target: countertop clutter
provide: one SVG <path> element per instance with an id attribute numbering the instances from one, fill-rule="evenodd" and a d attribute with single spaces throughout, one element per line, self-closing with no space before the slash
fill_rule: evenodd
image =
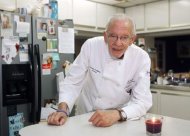
<path id="1" fill-rule="evenodd" d="M 143 117 L 138 120 L 128 120 L 125 122 L 119 122 L 110 127 L 100 128 L 102 127 L 96 127 L 89 123 L 88 120 L 92 114 L 93 113 L 89 113 L 81 115 L 75 116 L 69 118 L 65 125 L 59 126 L 51 126 L 46 124 L 48 123 L 45 122 L 38 124 L 25 127 L 20 130 L 19 133 L 22 136 L 77 136 L 119 136 L 146 136 L 146 133 L 145 118 Z M 190 125 L 190 121 L 174 118 L 163 116 L 163 122 L 161 135 L 164 136 L 189 136 L 190 130 L 189 131 Z"/>
<path id="2" fill-rule="evenodd" d="M 158 69 L 151 72 L 151 84 L 162 85 L 166 85 L 181 86 L 190 87 L 190 72 L 180 73 L 174 73 L 173 70 L 169 70 L 167 73 L 163 73 Z"/>

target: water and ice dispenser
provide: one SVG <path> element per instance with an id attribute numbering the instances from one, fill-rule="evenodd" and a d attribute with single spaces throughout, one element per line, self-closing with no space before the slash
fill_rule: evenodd
<path id="1" fill-rule="evenodd" d="M 32 82 L 32 75 L 31 68 L 29 64 L 14 64 L 6 65 L 8 64 L 3 64 L 2 67 L 2 76 L 3 94 L 3 105 L 5 106 L 10 105 L 14 105 L 26 103 L 30 102 L 33 94 L 32 93 L 33 89 Z"/>

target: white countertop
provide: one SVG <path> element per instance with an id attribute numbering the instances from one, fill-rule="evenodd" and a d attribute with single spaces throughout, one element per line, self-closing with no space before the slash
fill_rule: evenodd
<path id="1" fill-rule="evenodd" d="M 87 113 L 89 114 L 85 114 L 72 117 L 69 118 L 65 125 L 59 126 L 53 126 L 47 125 L 47 123 L 46 122 L 38 124 L 25 127 L 20 130 L 19 133 L 22 136 L 146 136 L 146 132 L 144 118 L 139 119 L 141 120 L 131 121 L 129 120 L 125 122 L 119 122 L 110 127 L 100 128 L 102 127 L 96 127 L 89 123 L 88 120 L 92 114 L 93 113 Z M 190 134 L 190 121 L 179 119 L 164 116 L 162 131 L 162 136 L 189 136 Z"/>
<path id="2" fill-rule="evenodd" d="M 190 92 L 190 87 L 186 86 L 181 86 L 167 85 L 163 85 L 151 84 L 150 88 L 151 87 L 153 89 L 161 89 L 168 90 L 177 91 L 186 92 Z"/>

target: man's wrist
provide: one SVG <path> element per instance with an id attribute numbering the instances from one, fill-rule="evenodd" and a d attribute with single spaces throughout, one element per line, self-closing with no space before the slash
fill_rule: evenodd
<path id="1" fill-rule="evenodd" d="M 127 116 L 125 112 L 121 109 L 116 109 L 119 113 L 120 119 L 117 121 L 126 121 L 127 120 Z"/>
<path id="2" fill-rule="evenodd" d="M 62 112 L 66 114 L 68 117 L 69 115 L 69 109 L 67 103 L 63 102 L 62 102 L 58 105 L 58 109 L 57 112 Z"/>
<path id="3" fill-rule="evenodd" d="M 56 112 L 61 112 L 64 113 L 68 118 L 69 115 L 67 111 L 61 109 L 57 109 Z"/>

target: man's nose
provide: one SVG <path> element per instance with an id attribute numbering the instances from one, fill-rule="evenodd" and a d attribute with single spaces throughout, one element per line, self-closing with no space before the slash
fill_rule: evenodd
<path id="1" fill-rule="evenodd" d="M 120 37 L 117 37 L 116 43 L 117 45 L 121 45 L 122 43 L 122 41 Z"/>

